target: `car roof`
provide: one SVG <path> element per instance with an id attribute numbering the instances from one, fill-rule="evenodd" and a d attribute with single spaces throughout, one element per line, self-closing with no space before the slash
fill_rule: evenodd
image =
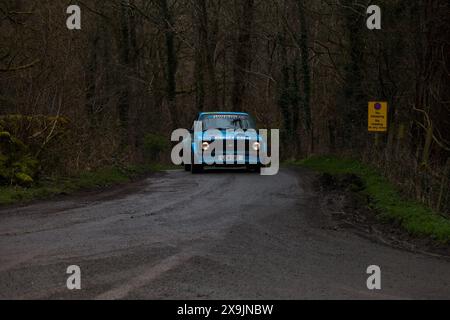
<path id="1" fill-rule="evenodd" d="M 199 116 L 208 115 L 217 115 L 215 114 L 222 115 L 249 115 L 248 113 L 240 112 L 203 112 L 199 113 Z"/>

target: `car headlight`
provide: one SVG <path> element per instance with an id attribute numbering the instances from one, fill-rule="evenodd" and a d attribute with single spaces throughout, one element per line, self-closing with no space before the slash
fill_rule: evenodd
<path id="1" fill-rule="evenodd" d="M 210 145 L 208 142 L 203 142 L 202 145 L 202 149 L 203 151 L 207 151 L 209 149 Z"/>
<path id="2" fill-rule="evenodd" d="M 259 151 L 261 146 L 262 145 L 258 142 L 254 142 L 252 146 L 253 150 L 255 151 Z"/>

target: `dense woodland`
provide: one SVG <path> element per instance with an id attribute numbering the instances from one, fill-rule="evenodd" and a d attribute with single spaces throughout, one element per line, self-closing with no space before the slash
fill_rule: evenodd
<path id="1" fill-rule="evenodd" d="M 254 114 L 260 128 L 281 128 L 283 141 L 281 153 L 284 159 L 302 158 L 314 154 L 336 154 L 356 157 L 378 167 L 407 194 L 444 213 L 450 212 L 448 183 L 450 147 L 450 5 L 447 0 L 153 0 L 90 0 L 58 1 L 0 0 L 0 174 L 2 184 L 30 183 L 48 175 L 69 175 L 106 166 L 145 162 L 145 146 L 159 137 L 168 144 L 172 129 L 189 126 L 198 111 L 246 111 Z M 367 132 L 367 103 L 373 101 L 389 101 L 389 134 L 375 134 Z M 367 30 L 367 8 L 373 1 L 382 8 L 382 30 Z M 69 4 L 78 4 L 82 11 L 82 30 L 68 30 L 66 9 Z"/>

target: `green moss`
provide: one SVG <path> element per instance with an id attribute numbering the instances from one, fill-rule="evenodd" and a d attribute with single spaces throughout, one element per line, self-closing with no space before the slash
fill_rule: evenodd
<path id="1" fill-rule="evenodd" d="M 19 115 L 0 115 L 0 185 L 7 185 L 16 184 L 28 187 L 32 183 L 37 179 L 42 171 L 42 162 L 45 166 L 46 163 L 42 156 L 48 151 L 44 149 L 52 145 L 64 145 L 57 140 L 62 138 L 64 133 L 68 131 L 69 121 L 62 117 L 56 117 L 40 115 L 33 116 Z M 58 154 L 57 150 L 53 149 L 51 154 Z"/>
<path id="2" fill-rule="evenodd" d="M 19 184 L 22 185 L 31 185 L 33 182 L 33 178 L 27 174 L 22 172 L 19 172 L 15 174 L 15 177 Z"/>
<path id="3" fill-rule="evenodd" d="M 11 137 L 10 133 L 5 131 L 0 131 L 0 139 L 8 139 L 8 141 Z"/>
<path id="4" fill-rule="evenodd" d="M 9 133 L 9 132 L 4 131 L 0 133 L 0 184 L 4 184 L 8 185 L 13 184 L 18 184 L 24 186 L 30 186 L 34 180 L 33 178 L 37 175 L 39 164 L 38 160 L 31 155 L 27 146 L 20 140 Z"/>
<path id="5" fill-rule="evenodd" d="M 377 170 L 352 159 L 342 159 L 334 157 L 313 157 L 300 161 L 294 162 L 294 164 L 306 167 L 314 170 L 320 172 L 332 174 L 356 174 L 365 181 L 367 188 L 361 192 L 367 195 L 373 200 L 371 206 L 379 212 L 378 218 L 382 220 L 397 223 L 408 232 L 412 235 L 423 237 L 430 237 L 442 243 L 450 243 L 450 220 L 439 215 L 429 208 L 416 202 L 404 199 L 392 184 L 387 181 Z"/>

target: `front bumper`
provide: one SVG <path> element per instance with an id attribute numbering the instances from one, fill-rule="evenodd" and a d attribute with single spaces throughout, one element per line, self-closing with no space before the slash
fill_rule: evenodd
<path id="1" fill-rule="evenodd" d="M 198 160 L 196 164 L 204 166 L 219 167 L 237 167 L 253 165 L 256 166 L 263 166 L 263 162 L 259 156 L 240 155 L 231 155 L 231 159 L 228 155 L 210 156 L 199 155 Z"/>

